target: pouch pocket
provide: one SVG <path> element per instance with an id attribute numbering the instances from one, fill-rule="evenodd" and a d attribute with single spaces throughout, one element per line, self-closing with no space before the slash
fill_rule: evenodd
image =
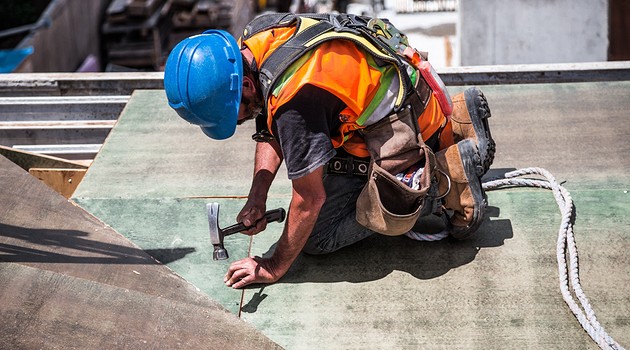
<path id="1" fill-rule="evenodd" d="M 420 133 L 418 129 L 416 117 L 414 117 L 411 108 L 405 108 L 397 113 L 389 116 L 366 128 L 361 131 L 364 137 L 368 151 L 374 163 L 378 166 L 391 174 L 396 174 L 408 168 L 412 165 L 422 160 L 420 149 L 422 143 Z"/>
<path id="2" fill-rule="evenodd" d="M 374 162 L 370 165 L 368 181 L 359 196 L 357 202 L 356 219 L 363 226 L 376 232 L 389 236 L 401 235 L 412 229 L 421 214 L 427 211 L 422 209 L 433 202 L 427 200 L 427 193 L 431 185 L 431 176 L 435 162 L 434 155 L 427 146 L 423 144 L 417 152 L 419 157 L 425 159 L 425 168 L 420 181 L 421 185 L 419 190 L 414 190 L 402 183 L 394 176 Z"/>

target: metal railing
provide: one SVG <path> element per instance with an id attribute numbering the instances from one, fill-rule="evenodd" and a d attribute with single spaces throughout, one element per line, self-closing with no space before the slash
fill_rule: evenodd
<path id="1" fill-rule="evenodd" d="M 96 155 L 105 139 L 111 130 L 134 90 L 139 89 L 163 89 L 163 73 L 153 73 L 53 73 L 9 74 L 0 76 L 0 145 L 26 151 L 54 156 L 70 160 L 91 161 Z"/>
<path id="2" fill-rule="evenodd" d="M 114 126 L 119 115 L 129 99 L 129 95 L 107 96 L 50 96 L 0 97 L 0 145 L 6 146 L 21 150 L 37 153 L 41 153 L 70 160 L 90 160 L 94 158 L 108 134 Z"/>

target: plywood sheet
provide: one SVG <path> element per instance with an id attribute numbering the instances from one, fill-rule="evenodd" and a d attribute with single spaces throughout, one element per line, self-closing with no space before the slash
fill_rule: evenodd
<path id="1" fill-rule="evenodd" d="M 0 341 L 6 348 L 95 349 L 109 348 L 194 349 L 223 348 L 248 349 L 281 349 L 258 332 L 243 327 L 243 322 L 234 317 L 227 319 L 215 309 L 179 302 L 142 293 L 18 264 L 0 264 L 0 295 L 2 324 L 0 328 Z"/>
<path id="2" fill-rule="evenodd" d="M 86 172 L 86 169 L 64 169 L 42 168 L 32 168 L 28 170 L 30 174 L 42 181 L 66 198 L 70 198 Z"/>
<path id="3" fill-rule="evenodd" d="M 477 239 L 466 241 L 415 242 L 405 237 L 374 236 L 327 256 L 301 256 L 284 278 L 274 285 L 252 287 L 246 290 L 243 302 L 242 318 L 253 324 L 275 341 L 289 349 L 435 349 L 452 348 L 460 349 L 551 348 L 574 349 L 597 349 L 565 304 L 560 293 L 556 257 L 556 245 L 560 216 L 552 194 L 543 190 L 512 190 L 490 193 L 490 216 L 482 226 Z M 582 285 L 602 325 L 621 345 L 630 343 L 628 316 L 630 312 L 630 260 L 626 253 L 630 246 L 630 218 L 630 197 L 621 190 L 572 191 L 578 210 L 575 230 L 579 253 Z M 277 236 L 261 234 L 255 238 L 252 255 L 270 254 Z"/>
<path id="4" fill-rule="evenodd" d="M 81 169 L 86 169 L 88 167 L 77 162 L 74 162 L 59 158 L 46 155 L 23 151 L 9 147 L 0 145 L 0 154 L 13 162 L 22 168 L 28 171 L 31 168 L 58 168 Z"/>
<path id="5" fill-rule="evenodd" d="M 497 143 L 497 153 L 493 168 L 519 168 L 536 166 L 548 169 L 558 180 L 590 187 L 603 187 L 627 188 L 630 181 L 630 116 L 630 101 L 627 97 L 630 90 L 630 82 L 614 82 L 558 84 L 537 84 L 481 87 L 487 97 L 493 115 L 490 120 L 493 135 Z M 452 92 L 462 89 L 453 87 Z"/>
<path id="6" fill-rule="evenodd" d="M 373 237 L 333 254 L 319 257 L 302 256 L 278 284 L 247 288 L 240 304 L 240 316 L 287 349 L 339 349 L 463 348 L 482 349 L 517 348 L 596 348 L 565 305 L 559 292 L 555 248 L 560 216 L 552 195 L 543 190 L 514 189 L 490 193 L 491 214 L 475 240 L 418 243 L 404 237 Z M 546 168 L 565 184 L 577 203 L 576 231 L 584 288 L 603 326 L 622 344 L 630 344 L 630 293 L 629 228 L 630 142 L 629 100 L 630 82 L 545 84 L 483 87 L 493 112 L 490 122 L 498 150 L 490 176 L 512 169 L 533 166 Z M 205 293 L 228 296 L 223 302 L 236 313 L 221 278 L 228 263 L 210 263 L 210 247 L 204 240 L 206 226 L 202 204 L 207 201 L 220 201 L 226 220 L 236 216 L 250 187 L 253 146 L 250 126 L 241 127 L 229 141 L 211 141 L 197 127 L 186 124 L 169 109 L 161 92 L 137 91 L 75 194 L 76 202 L 146 249 L 172 242 L 179 232 L 186 232 L 182 247 L 194 247 L 195 251 L 167 264 L 179 274 L 199 285 Z M 270 254 L 281 231 L 275 226 L 253 238 L 250 253 L 254 255 Z M 290 185 L 283 169 L 272 189 L 268 208 L 289 205 Z M 235 259 L 249 249 L 249 242 L 234 236 L 227 239 Z M 450 86 L 452 94 L 463 89 Z"/>
<path id="7" fill-rule="evenodd" d="M 164 92 L 160 90 L 152 91 L 147 90 L 135 92 L 119 118 L 118 123 L 109 135 L 105 144 L 95 159 L 84 179 L 73 196 L 77 198 L 109 198 L 113 196 L 120 198 L 160 198 L 167 197 L 182 198 L 194 196 L 247 196 L 253 170 L 253 155 L 255 144 L 251 139 L 254 129 L 253 121 L 239 127 L 235 136 L 227 141 L 212 140 L 203 134 L 199 128 L 184 121 L 168 106 Z M 287 193 L 287 185 L 280 183 L 272 190 L 272 194 Z M 286 170 L 278 174 L 279 179 L 287 179 Z"/>
<path id="8" fill-rule="evenodd" d="M 236 223 L 235 216 L 244 204 L 244 200 L 232 199 L 183 199 L 164 198 L 160 199 L 77 199 L 79 206 L 87 208 L 102 220 L 109 223 L 116 230 L 123 233 L 138 246 L 175 271 L 234 314 L 239 314 L 242 291 L 226 287 L 222 281 L 230 263 L 248 256 L 250 246 L 250 237 L 239 234 L 226 237 L 224 244 L 229 254 L 229 260 L 214 261 L 212 257 L 213 247 L 210 241 L 206 203 L 213 201 L 220 203 L 220 216 L 219 225 L 223 228 Z M 280 234 L 283 226 L 272 222 L 265 234 Z M 269 206 L 286 206 L 286 203 L 271 200 Z"/>

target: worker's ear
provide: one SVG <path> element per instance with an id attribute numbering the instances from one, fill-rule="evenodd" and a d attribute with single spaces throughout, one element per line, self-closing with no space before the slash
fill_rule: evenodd
<path id="1" fill-rule="evenodd" d="M 243 93 L 252 94 L 252 95 L 256 93 L 256 86 L 253 80 L 253 79 L 248 76 L 244 76 L 243 79 Z"/>

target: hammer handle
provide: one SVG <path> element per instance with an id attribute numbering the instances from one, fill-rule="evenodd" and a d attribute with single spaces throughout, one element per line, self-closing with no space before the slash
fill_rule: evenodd
<path id="1" fill-rule="evenodd" d="M 273 221 L 281 222 L 285 219 L 286 213 L 283 207 L 265 212 L 264 218 L 268 222 L 275 222 Z M 242 223 L 238 223 L 221 230 L 223 231 L 223 237 L 243 231 L 255 226 L 255 225 L 250 226 L 246 226 Z M 264 219 L 262 217 L 259 221 Z"/>

